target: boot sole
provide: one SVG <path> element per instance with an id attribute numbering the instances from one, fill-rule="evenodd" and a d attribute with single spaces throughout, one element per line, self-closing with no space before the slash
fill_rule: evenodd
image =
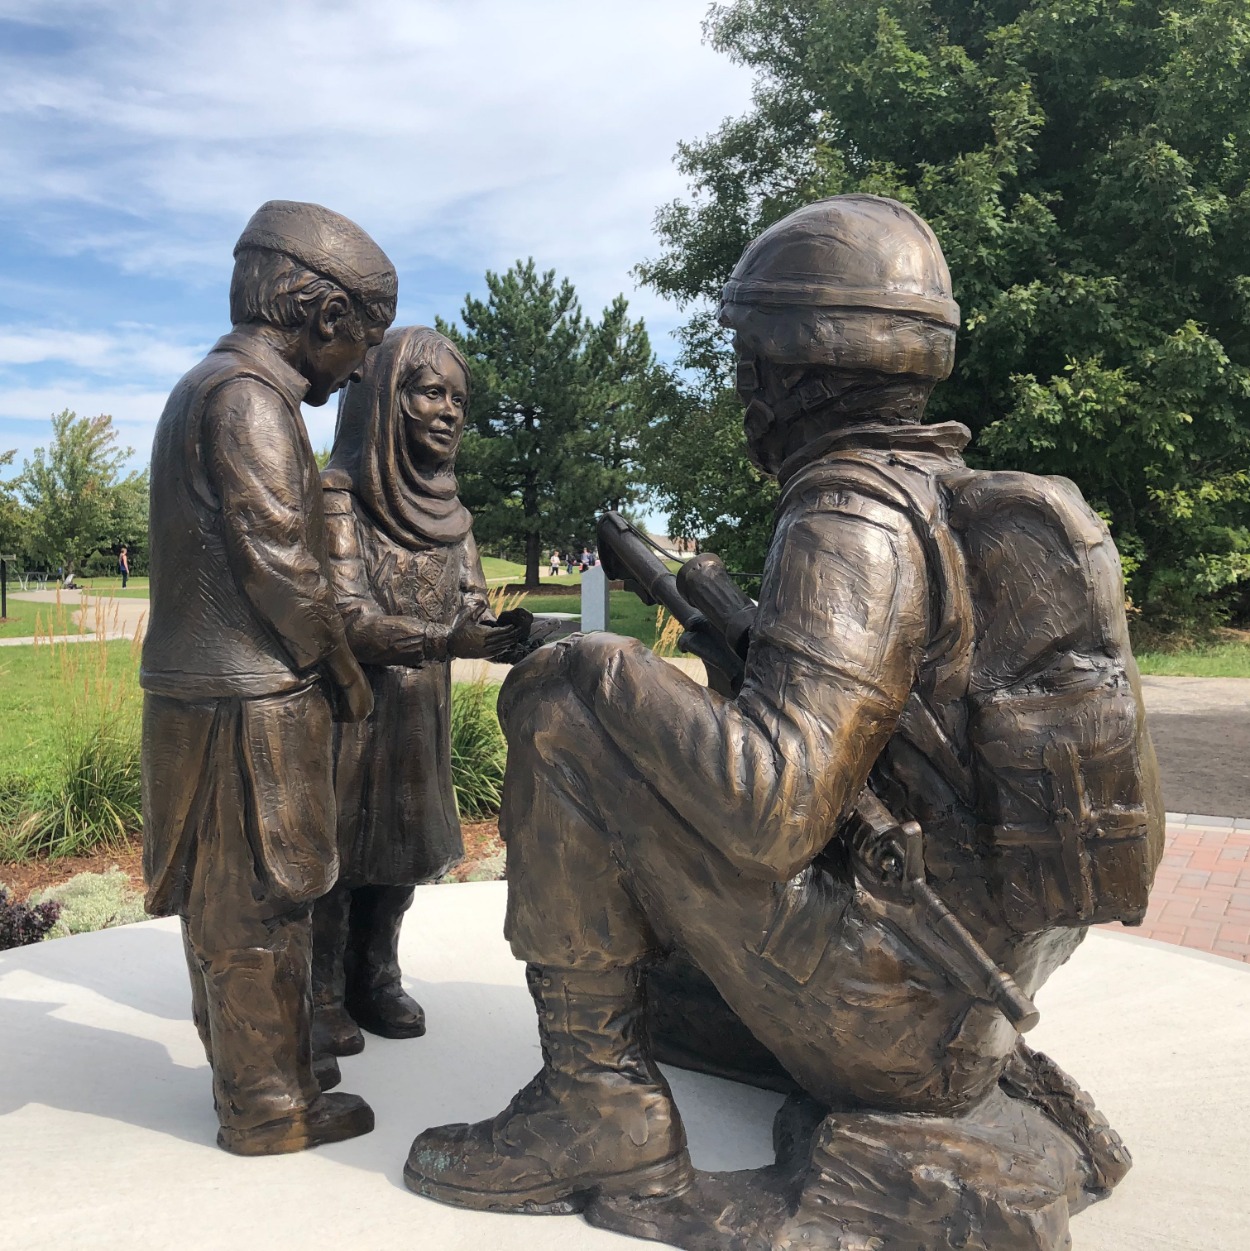
<path id="1" fill-rule="evenodd" d="M 325 1125 L 311 1125 L 295 1123 L 252 1131 L 231 1130 L 224 1127 L 218 1130 L 217 1145 L 229 1153 L 241 1156 L 257 1156 L 292 1153 L 322 1145 L 343 1141 L 372 1132 L 375 1127 L 374 1111 L 366 1106 Z"/>
<path id="2" fill-rule="evenodd" d="M 695 1172 L 684 1150 L 680 1155 L 647 1167 L 605 1177 L 584 1177 L 513 1192 L 477 1191 L 433 1181 L 407 1163 L 404 1169 L 405 1185 L 415 1193 L 455 1207 L 494 1212 L 545 1215 L 563 1215 L 583 1212 L 589 1204 L 600 1198 L 623 1200 L 650 1200 L 676 1197 L 689 1189 L 695 1181 Z"/>
<path id="3" fill-rule="evenodd" d="M 410 1039 L 422 1037 L 427 1033 L 425 1022 L 418 1025 L 399 1025 L 373 1020 L 367 1020 L 357 1021 L 362 1030 L 379 1037 L 396 1040 Z"/>

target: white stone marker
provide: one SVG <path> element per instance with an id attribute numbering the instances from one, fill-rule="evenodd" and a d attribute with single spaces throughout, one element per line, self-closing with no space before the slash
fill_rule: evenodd
<path id="1" fill-rule="evenodd" d="M 610 596 L 607 576 L 601 564 L 590 566 L 581 576 L 581 632 L 604 631 L 609 630 L 610 614 Z"/>

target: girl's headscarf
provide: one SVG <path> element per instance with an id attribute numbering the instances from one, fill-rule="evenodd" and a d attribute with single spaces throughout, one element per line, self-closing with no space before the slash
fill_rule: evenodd
<path id="1" fill-rule="evenodd" d="M 394 541 L 412 550 L 458 542 L 468 533 L 473 519 L 458 497 L 453 457 L 435 466 L 417 466 L 410 455 L 401 400 L 402 386 L 422 364 L 435 365 L 444 352 L 462 366 L 467 382 L 470 372 L 461 354 L 449 340 L 428 327 L 391 328 L 380 345 L 369 354 L 360 382 L 349 382 L 341 398 L 333 448 L 328 468 L 348 473 L 352 491 L 379 527 Z"/>

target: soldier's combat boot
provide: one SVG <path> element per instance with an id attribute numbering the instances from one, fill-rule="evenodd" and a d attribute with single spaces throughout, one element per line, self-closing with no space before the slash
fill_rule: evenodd
<path id="1" fill-rule="evenodd" d="M 694 1181 L 682 1126 L 668 1087 L 643 1045 L 641 990 L 636 967 L 585 973 L 528 965 L 527 981 L 537 1009 L 544 1068 L 495 1119 L 471 1125 L 455 1124 L 427 1130 L 415 1139 L 405 1169 L 405 1183 L 417 1193 L 457 1206 L 487 1210 L 562 1214 L 582 1211 L 596 1196 L 657 1198 L 680 1193 Z"/>

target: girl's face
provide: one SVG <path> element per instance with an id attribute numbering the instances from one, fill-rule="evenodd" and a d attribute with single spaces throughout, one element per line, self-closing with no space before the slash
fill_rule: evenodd
<path id="1" fill-rule="evenodd" d="M 455 457 L 462 438 L 467 407 L 468 385 L 463 369 L 448 353 L 442 352 L 435 365 L 421 365 L 405 382 L 401 395 L 409 453 L 416 463 L 426 465 L 447 462 Z"/>

